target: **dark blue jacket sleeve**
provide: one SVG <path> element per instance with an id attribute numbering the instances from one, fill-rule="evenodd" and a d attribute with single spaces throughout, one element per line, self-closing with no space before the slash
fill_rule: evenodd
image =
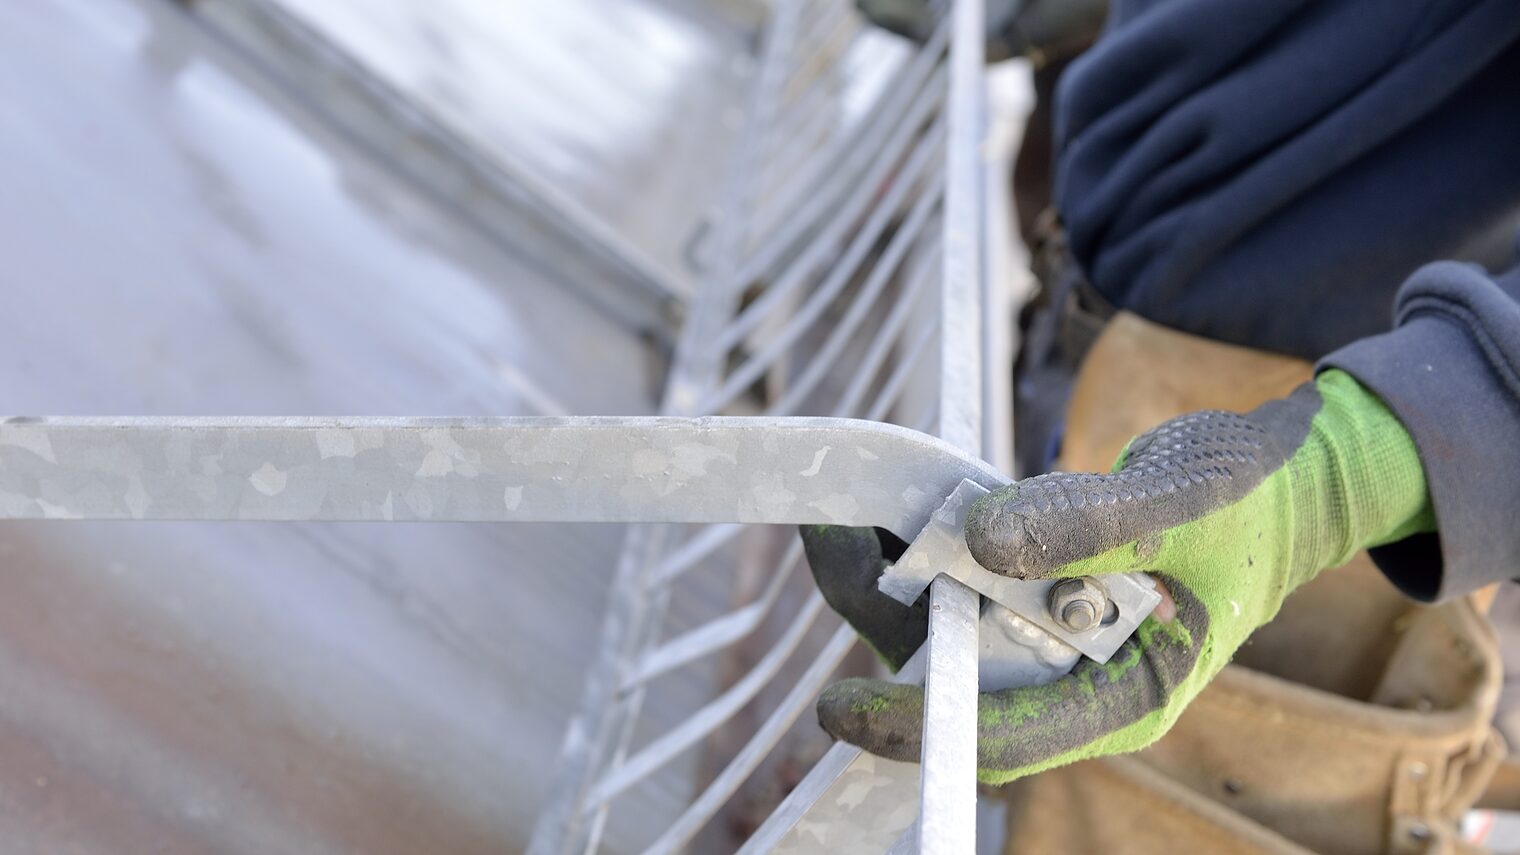
<path id="1" fill-rule="evenodd" d="M 1411 433 L 1420 455 L 1435 510 L 1439 534 L 1419 535 L 1372 551 L 1374 559 L 1389 578 L 1409 595 L 1427 601 L 1468 593 L 1488 583 L 1520 577 L 1520 267 L 1494 279 L 1475 265 L 1443 261 L 1420 269 L 1398 291 L 1395 330 L 1354 343 L 1327 356 L 1318 367 L 1343 369 L 1381 397 Z"/>
<path id="2" fill-rule="evenodd" d="M 1056 199 L 1073 255 L 1095 288 L 1115 304 L 1170 327 L 1222 340 L 1306 357 L 1350 373 L 1387 401 L 1416 440 L 1440 530 L 1374 550 L 1374 558 L 1393 581 L 1415 598 L 1430 600 L 1463 594 L 1493 581 L 1520 577 L 1520 270 L 1493 278 L 1478 267 L 1435 259 L 1484 257 L 1473 245 L 1514 229 L 1520 204 L 1520 1 L 1491 0 L 1113 0 L 1107 32 L 1066 71 L 1056 94 Z M 1396 326 L 1387 333 L 1388 306 L 1396 306 Z"/>
<path id="3" fill-rule="evenodd" d="M 1115 304 L 1170 327 L 1226 341 L 1316 359 L 1353 340 L 1384 331 L 1396 286 L 1423 264 L 1443 258 L 1474 258 L 1472 240 L 1513 226 L 1520 204 L 1520 3 L 1515 0 L 1113 0 L 1108 30 L 1063 76 L 1055 101 L 1057 156 L 1056 198 L 1073 254 L 1096 289 Z"/>

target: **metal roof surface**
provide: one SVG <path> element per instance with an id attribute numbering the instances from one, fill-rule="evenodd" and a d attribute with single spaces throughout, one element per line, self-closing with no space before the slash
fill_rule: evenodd
<path id="1" fill-rule="evenodd" d="M 39 525 L 0 526 L 0 822 L 7 852 L 514 852 L 526 838 L 592 650 L 621 529 L 538 526 L 257 524 Z M 59 0 L 0 6 L 0 159 L 9 165 L 0 193 L 0 384 L 8 413 L 487 415 L 650 412 L 660 366 L 642 340 L 568 292 L 540 265 L 512 256 L 343 139 L 168 1 Z M 676 83 L 651 60 L 624 98 L 667 97 Z M 662 39 L 698 38 L 672 22 Z"/>

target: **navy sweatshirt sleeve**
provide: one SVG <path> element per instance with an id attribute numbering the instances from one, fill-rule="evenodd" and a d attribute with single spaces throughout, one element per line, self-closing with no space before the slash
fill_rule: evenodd
<path id="1" fill-rule="evenodd" d="M 1475 265 L 1441 261 L 1418 270 L 1398 291 L 1395 330 L 1361 340 L 1328 355 L 1318 367 L 1343 369 L 1383 398 L 1413 436 L 1427 478 L 1440 534 L 1419 535 L 1371 551 L 1383 572 L 1409 596 L 1427 601 L 1465 594 L 1492 582 L 1520 577 L 1520 266 L 1494 279 Z"/>
<path id="2" fill-rule="evenodd" d="M 1520 1 L 1506 0 L 1113 0 L 1107 31 L 1063 74 L 1054 103 L 1057 148 L 1055 197 L 1074 256 L 1095 288 L 1111 302 L 1164 325 L 1220 340 L 1316 359 L 1359 338 L 1383 332 L 1397 285 L 1423 264 L 1447 258 L 1484 258 L 1470 250 L 1474 240 L 1513 229 L 1520 206 Z"/>
<path id="3" fill-rule="evenodd" d="M 1491 582 L 1520 577 L 1520 268 L 1495 278 L 1476 266 L 1437 259 L 1486 257 L 1473 247 L 1514 230 L 1520 205 L 1520 1 L 1489 0 L 1113 0 L 1106 33 L 1062 77 L 1055 99 L 1056 199 L 1073 255 L 1094 287 L 1116 305 L 1173 328 L 1222 340 L 1310 358 L 1352 374 L 1386 401 L 1414 438 L 1427 478 L 1439 530 L 1375 549 L 1372 556 L 1392 581 L 1418 600 L 1461 595 Z"/>

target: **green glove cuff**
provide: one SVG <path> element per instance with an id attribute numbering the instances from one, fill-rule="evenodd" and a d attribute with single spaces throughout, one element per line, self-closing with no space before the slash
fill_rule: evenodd
<path id="1" fill-rule="evenodd" d="M 1359 549 L 1397 541 L 1416 533 L 1435 530 L 1435 521 L 1424 473 L 1413 439 L 1383 401 L 1340 370 L 1327 370 L 1315 380 L 1323 405 L 1312 421 L 1310 435 L 1286 465 L 1293 484 L 1294 530 L 1301 545 L 1294 563 L 1313 570 L 1342 565 Z"/>

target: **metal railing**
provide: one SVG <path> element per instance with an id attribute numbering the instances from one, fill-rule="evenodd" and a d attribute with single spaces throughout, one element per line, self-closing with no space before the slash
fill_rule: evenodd
<path id="1" fill-rule="evenodd" d="M 693 304 L 667 389 L 664 412 L 683 416 L 754 409 L 774 418 L 813 415 L 891 422 L 943 437 L 968 460 L 981 459 L 981 185 L 977 149 L 982 119 L 979 3 L 961 3 L 959 25 L 979 34 L 954 48 L 962 66 L 952 69 L 950 20 L 912 52 L 866 28 L 847 0 L 777 3 L 763 45 L 756 86 L 714 237 L 714 263 Z M 690 841 L 766 761 L 785 750 L 784 739 L 853 646 L 854 638 L 811 591 L 795 534 L 721 526 L 695 532 L 638 529 L 630 535 L 611 606 L 598 673 L 592 679 L 562 760 L 559 784 L 534 836 L 536 853 L 596 850 L 618 797 L 638 785 L 657 790 L 655 774 L 717 731 L 772 683 L 784 688 L 702 787 L 692 787 L 660 835 L 631 845 L 668 852 Z M 751 840 L 751 849 L 809 847 L 791 834 L 820 820 L 842 832 L 846 851 L 881 851 L 906 830 L 918 789 L 918 770 L 863 757 L 846 745 L 829 754 L 807 785 L 833 780 L 813 799 L 774 813 Z M 944 719 L 932 730 L 958 742 L 931 739 L 925 787 L 948 826 L 942 851 L 955 851 L 974 822 L 974 705 L 977 647 L 973 636 L 935 645 L 930 716 Z M 632 744 L 651 681 L 681 667 L 698 673 L 725 652 L 738 675 L 712 689 L 714 699 L 655 727 L 660 733 L 641 747 Z M 740 549 L 774 556 L 757 597 L 701 610 L 692 577 L 720 572 L 724 554 Z M 846 67 L 863 53 L 885 67 L 869 110 L 852 124 L 843 107 Z M 975 597 L 948 580 L 935 592 L 939 629 L 976 623 Z M 921 515 L 933 510 L 960 478 L 933 487 L 917 479 L 887 500 Z M 833 787 L 855 788 L 869 768 L 874 797 L 849 819 L 826 817 Z M 815 472 L 846 448 L 822 444 L 810 448 L 819 460 L 795 471 Z M 809 588 L 778 621 L 778 604 L 789 584 Z M 675 605 L 702 615 L 678 630 L 665 619 Z M 824 507 L 864 500 L 853 490 L 830 494 Z M 757 649 L 748 659 L 731 651 L 747 640 Z M 990 486 L 998 477 L 984 469 L 976 479 Z"/>
<path id="2" fill-rule="evenodd" d="M 735 157 L 705 281 L 689 308 L 659 418 L 441 419 L 170 419 L 12 418 L 0 422 L 0 518 L 631 522 L 617 567 L 597 657 L 532 842 L 532 853 L 723 848 L 722 812 L 767 769 L 778 791 L 752 825 L 743 851 L 970 852 L 974 832 L 978 654 L 1002 661 L 1005 682 L 1030 682 L 1060 675 L 1093 646 L 1042 624 L 1044 589 L 987 580 L 968 558 L 952 513 L 969 493 L 1006 484 L 984 443 L 984 401 L 1004 376 L 986 365 L 997 325 L 985 325 L 982 2 L 961 0 L 924 45 L 910 50 L 868 33 L 847 0 L 780 0 L 768 27 L 743 144 Z M 880 760 L 841 743 L 808 756 L 820 737 L 805 713 L 855 645 L 855 634 L 829 611 L 808 578 L 793 525 L 820 523 L 882 527 L 933 553 L 929 642 L 898 678 L 926 681 L 922 766 Z M 850 112 L 846 64 L 864 56 L 886 68 L 867 109 Z M 1149 609 L 1142 597 L 1124 601 L 1122 634 Z M 776 770 L 807 765 L 798 781 Z"/>

